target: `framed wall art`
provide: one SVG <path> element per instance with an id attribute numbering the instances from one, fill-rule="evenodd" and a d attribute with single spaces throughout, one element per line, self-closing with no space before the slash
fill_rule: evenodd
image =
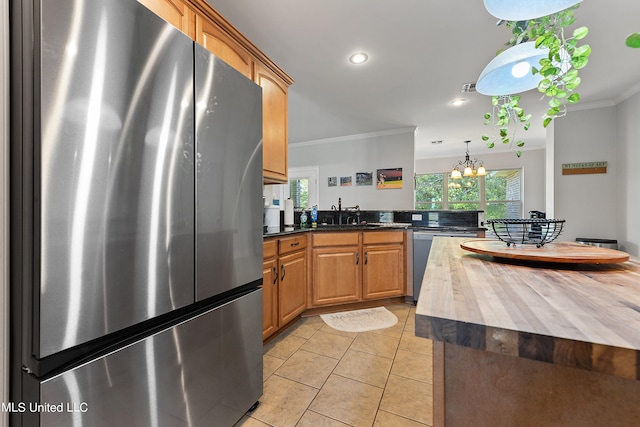
<path id="1" fill-rule="evenodd" d="M 340 186 L 351 186 L 352 184 L 352 177 L 350 176 L 343 176 L 345 177 L 340 177 Z"/>
<path id="2" fill-rule="evenodd" d="M 373 173 L 371 172 L 357 172 L 356 175 L 356 186 L 371 186 L 373 181 Z"/>
<path id="3" fill-rule="evenodd" d="M 377 189 L 401 189 L 403 180 L 402 175 L 402 168 L 390 168 L 386 169 L 378 169 L 376 174 L 377 182 Z"/>

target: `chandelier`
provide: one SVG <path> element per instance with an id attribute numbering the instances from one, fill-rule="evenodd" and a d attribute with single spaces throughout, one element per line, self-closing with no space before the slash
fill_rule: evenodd
<path id="1" fill-rule="evenodd" d="M 482 176 L 486 175 L 486 171 L 481 160 L 474 158 L 472 161 L 469 156 L 468 144 L 472 141 L 464 141 L 467 145 L 465 157 L 465 161 L 460 161 L 456 164 L 454 164 L 453 169 L 450 176 L 454 179 L 459 179 L 463 176 L 468 177 Z M 462 168 L 463 172 L 460 172 Z M 478 166 L 476 169 L 476 165 Z"/>

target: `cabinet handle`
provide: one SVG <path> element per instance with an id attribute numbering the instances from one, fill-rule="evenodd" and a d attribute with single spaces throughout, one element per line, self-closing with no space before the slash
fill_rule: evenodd
<path id="1" fill-rule="evenodd" d="M 281 264 L 282 275 L 280 280 L 283 281 L 284 281 L 286 273 L 286 272 L 284 264 L 282 266 Z"/>
<path id="2" fill-rule="evenodd" d="M 274 265 L 273 269 L 273 273 L 274 275 L 273 284 L 275 285 L 277 283 L 278 277 L 278 272 L 276 267 Z"/>
<path id="3" fill-rule="evenodd" d="M 368 252 L 365 252 L 365 265 L 368 264 Z"/>
<path id="4" fill-rule="evenodd" d="M 296 243 L 291 243 L 290 245 L 291 247 L 295 247 L 299 245 L 301 243 L 299 242 L 294 242 Z"/>
<path id="5" fill-rule="evenodd" d="M 359 263 L 359 252 L 357 252 L 355 253 L 356 259 L 356 265 L 360 264 Z"/>

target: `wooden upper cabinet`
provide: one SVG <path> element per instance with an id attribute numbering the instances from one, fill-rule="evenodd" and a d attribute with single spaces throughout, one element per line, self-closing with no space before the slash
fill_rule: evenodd
<path id="1" fill-rule="evenodd" d="M 252 79 L 253 61 L 250 54 L 223 32 L 218 25 L 198 15 L 195 20 L 196 24 L 196 41 L 201 45 L 238 71 L 245 75 L 247 78 Z"/>
<path id="2" fill-rule="evenodd" d="M 263 179 L 265 183 L 286 183 L 288 179 L 288 86 L 294 82 L 290 77 L 218 13 L 211 6 L 207 0 L 137 0 L 143 5 L 182 31 L 211 52 L 263 88 Z"/>
<path id="3" fill-rule="evenodd" d="M 186 2 L 179 0 L 137 0 L 142 4 L 169 23 L 180 30 L 193 39 L 195 38 L 195 13 L 191 7 Z"/>
<path id="4" fill-rule="evenodd" d="M 262 87 L 263 91 L 263 157 L 264 181 L 270 183 L 287 182 L 288 178 L 288 85 L 268 68 L 256 62 L 254 81 Z"/>

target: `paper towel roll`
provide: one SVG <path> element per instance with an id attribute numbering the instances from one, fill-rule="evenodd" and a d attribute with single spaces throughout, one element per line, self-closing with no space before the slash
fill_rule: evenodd
<path id="1" fill-rule="evenodd" d="M 292 226 L 294 225 L 293 204 L 293 200 L 289 199 L 285 199 L 284 218 L 284 225 L 287 226 Z"/>

